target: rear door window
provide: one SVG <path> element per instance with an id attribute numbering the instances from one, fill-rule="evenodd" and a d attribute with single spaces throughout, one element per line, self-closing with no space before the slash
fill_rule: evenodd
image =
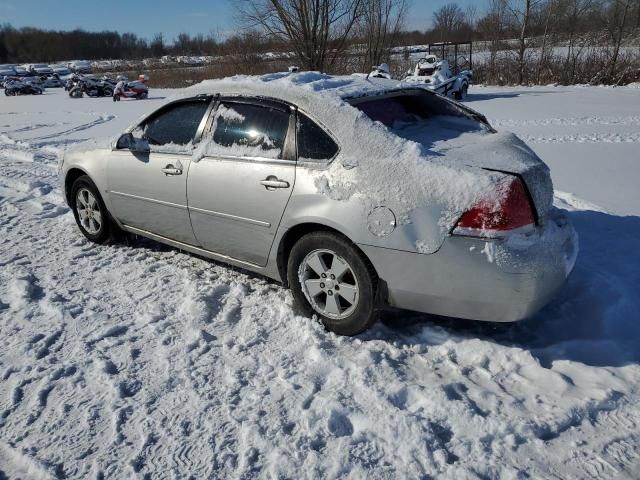
<path id="1" fill-rule="evenodd" d="M 289 123 L 289 113 L 283 110 L 265 105 L 235 102 L 223 101 L 216 111 L 213 124 L 213 137 L 206 153 L 242 157 L 260 157 L 274 159 L 282 159 Z"/>
<path id="2" fill-rule="evenodd" d="M 319 162 L 331 160 L 337 154 L 339 147 L 328 133 L 321 127 L 302 113 L 298 111 L 297 134 L 297 138 L 298 160 L 305 162 Z"/>

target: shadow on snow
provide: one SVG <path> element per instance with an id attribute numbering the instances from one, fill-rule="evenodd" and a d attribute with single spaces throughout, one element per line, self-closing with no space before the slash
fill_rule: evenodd
<path id="1" fill-rule="evenodd" d="M 382 324 L 359 336 L 363 341 L 384 339 L 400 344 L 438 344 L 445 340 L 462 341 L 474 338 L 527 350 L 547 368 L 556 360 L 570 360 L 593 366 L 620 366 L 632 363 L 640 363 L 640 216 L 619 216 L 593 211 L 568 211 L 579 235 L 580 249 L 575 268 L 567 283 L 552 302 L 530 319 L 515 323 L 490 323 L 435 316 L 406 311 L 394 310 L 383 313 Z M 154 251 L 173 251 L 173 248 L 148 239 L 128 237 L 125 242 L 130 246 L 147 248 Z M 260 275 L 224 265 L 233 270 L 241 271 L 252 277 L 276 283 Z"/>
<path id="2" fill-rule="evenodd" d="M 529 91 L 525 90 L 506 92 L 482 92 L 483 89 L 473 88 L 469 92 L 467 96 L 462 102 L 464 104 L 473 102 L 497 99 L 507 99 L 516 98 L 522 96 L 539 96 L 550 93 L 555 93 L 551 91 Z"/>
<path id="3" fill-rule="evenodd" d="M 478 338 L 528 350 L 543 366 L 550 367 L 554 360 L 571 360 L 593 366 L 619 366 L 640 362 L 640 217 L 634 216 L 623 217 L 592 211 L 568 211 L 580 237 L 580 251 L 575 268 L 566 285 L 552 302 L 532 318 L 513 324 L 500 324 L 468 321 L 406 312 L 390 312 L 383 317 L 384 337 L 407 344 L 426 343 L 442 337 L 442 333 L 454 341 Z M 379 339 L 381 331 L 371 333 Z"/>

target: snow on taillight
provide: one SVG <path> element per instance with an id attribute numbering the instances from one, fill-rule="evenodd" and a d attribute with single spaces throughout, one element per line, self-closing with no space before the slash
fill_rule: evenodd
<path id="1" fill-rule="evenodd" d="M 508 181 L 499 184 L 494 198 L 481 200 L 462 215 L 452 233 L 460 235 L 484 237 L 498 237 L 517 232 L 524 232 L 532 230 L 536 224 L 532 205 L 522 180 L 517 177 L 509 177 Z"/>

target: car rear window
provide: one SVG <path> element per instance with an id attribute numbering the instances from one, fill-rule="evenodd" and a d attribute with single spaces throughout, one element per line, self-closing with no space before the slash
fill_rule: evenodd
<path id="1" fill-rule="evenodd" d="M 297 138 L 298 159 L 301 161 L 312 162 L 319 162 L 332 159 L 337 154 L 339 147 L 333 140 L 329 134 L 313 121 L 299 111 L 298 113 Z"/>
<path id="2" fill-rule="evenodd" d="M 417 93 L 354 100 L 352 104 L 374 121 L 382 123 L 398 136 L 429 146 L 435 141 L 450 139 L 466 133 L 490 131 L 490 127 L 484 122 L 456 105 L 430 93 L 415 92 Z"/>

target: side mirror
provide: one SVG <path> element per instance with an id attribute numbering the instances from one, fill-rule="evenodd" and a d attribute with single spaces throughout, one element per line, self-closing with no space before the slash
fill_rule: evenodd
<path id="1" fill-rule="evenodd" d="M 147 153 L 151 150 L 147 141 L 143 139 L 136 139 L 131 132 L 122 134 L 117 142 L 116 147 L 118 149 L 127 149 L 133 152 Z"/>

